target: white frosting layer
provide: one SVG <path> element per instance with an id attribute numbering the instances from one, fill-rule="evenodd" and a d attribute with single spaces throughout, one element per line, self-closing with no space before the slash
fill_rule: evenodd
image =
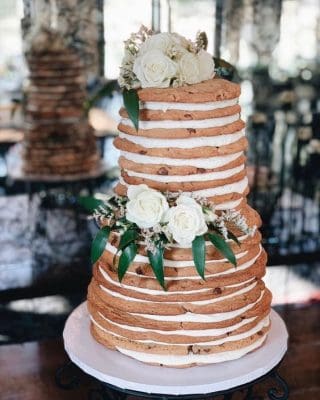
<path id="1" fill-rule="evenodd" d="M 239 309 L 232 311 L 222 313 L 206 314 L 200 314 L 188 312 L 184 314 L 176 315 L 159 315 L 145 314 L 131 313 L 134 315 L 146 318 L 152 320 L 173 322 L 177 322 L 181 323 L 185 322 L 206 323 L 211 323 L 220 322 L 235 318 L 242 314 L 251 309 L 260 302 L 264 294 L 263 290 L 259 298 L 256 302 L 249 304 Z"/>
<path id="2" fill-rule="evenodd" d="M 248 178 L 246 177 L 245 176 L 242 180 L 229 184 L 212 188 L 206 189 L 196 190 L 192 192 L 182 192 L 185 194 L 190 194 L 192 193 L 201 197 L 209 197 L 234 193 L 237 193 L 242 194 L 248 186 Z M 128 185 L 121 176 L 119 180 L 119 181 L 122 185 L 127 186 L 129 186 Z"/>
<path id="3" fill-rule="evenodd" d="M 132 161 L 136 163 L 145 164 L 155 164 L 175 166 L 190 166 L 199 168 L 212 169 L 221 167 L 235 160 L 241 156 L 244 152 L 239 152 L 232 154 L 228 155 L 211 157 L 207 158 L 200 158 L 178 159 L 162 157 L 154 157 L 123 151 L 119 153 L 128 160 Z"/>
<path id="4" fill-rule="evenodd" d="M 244 170 L 244 164 L 237 167 L 230 169 L 222 171 L 214 172 L 199 174 L 186 175 L 182 176 L 176 175 L 166 175 L 148 174 L 142 173 L 126 170 L 127 174 L 132 177 L 137 177 L 139 178 L 152 180 L 158 182 L 203 182 L 212 180 L 225 179 L 231 177 L 236 174 Z"/>
<path id="5" fill-rule="evenodd" d="M 251 322 L 255 320 L 255 318 L 251 318 L 240 322 L 232 326 L 227 327 L 223 328 L 212 329 L 192 330 L 180 330 L 168 331 L 144 329 L 144 328 L 128 326 L 129 325 L 122 325 L 114 322 L 106 318 L 99 312 L 100 317 L 101 317 L 109 323 L 120 328 L 135 332 L 154 333 L 158 333 L 164 335 L 176 335 L 200 337 L 209 336 L 219 336 L 224 335 L 229 332 L 232 332 Z M 244 333 L 226 337 L 212 341 L 206 342 L 187 343 L 181 344 L 182 346 L 191 345 L 218 345 L 227 342 L 235 341 L 239 340 L 244 339 L 256 333 L 260 330 L 268 326 L 270 321 L 268 316 L 259 322 L 256 326 Z M 142 343 L 147 343 L 168 344 L 168 343 L 159 341 L 145 340 L 134 340 Z M 95 321 L 92 316 L 91 319 L 99 328 L 108 333 L 108 331 Z M 121 336 L 119 335 L 115 334 L 117 336 Z M 177 345 L 176 343 L 171 343 Z"/>
<path id="6" fill-rule="evenodd" d="M 143 137 L 135 135 L 130 135 L 120 132 L 118 136 L 122 139 L 125 139 L 130 142 L 147 148 L 170 148 L 193 149 L 197 147 L 224 146 L 233 143 L 245 136 L 244 130 L 229 134 L 207 137 L 188 138 L 182 139 L 163 139 L 151 138 Z"/>
<path id="7" fill-rule="evenodd" d="M 241 197 L 240 199 L 233 201 L 222 203 L 215 206 L 215 209 L 218 210 L 223 210 L 234 209 L 240 204 L 243 199 Z"/>
<path id="8" fill-rule="evenodd" d="M 260 255 L 262 250 L 261 246 L 258 254 L 254 258 L 247 262 L 239 266 L 230 268 L 228 270 L 213 274 L 207 274 L 205 275 L 206 279 L 209 278 L 217 277 L 223 275 L 230 274 L 230 273 L 238 271 L 247 269 L 252 266 Z M 178 281 L 182 279 L 193 280 L 198 280 L 203 279 L 199 276 L 188 276 L 186 277 L 180 276 L 178 277 L 167 277 L 166 279 L 168 282 L 177 280 Z M 128 271 L 127 274 L 137 276 L 141 278 L 151 278 L 153 277 L 148 277 L 136 274 L 137 273 Z"/>
<path id="9" fill-rule="evenodd" d="M 195 345 L 204 346 L 217 346 L 227 342 L 232 342 L 248 338 L 250 336 L 255 334 L 261 330 L 269 325 L 270 321 L 269 317 L 267 317 L 261 321 L 254 327 L 246 332 L 239 334 L 234 335 L 211 341 L 204 342 L 190 343 L 183 343 L 185 344 L 177 343 L 169 343 L 177 346 Z M 153 344 L 168 345 L 168 343 L 159 341 L 143 340 L 137 340 L 138 343 Z M 229 326 L 228 328 L 224 328 L 224 334 L 231 331 Z M 254 320 L 256 318 L 250 318 L 244 322 L 248 323 Z M 233 329 L 236 329 L 234 327 L 230 327 Z M 114 336 L 119 336 L 118 334 Z M 202 336 L 201 334 L 197 336 Z M 190 335 L 193 336 L 195 335 Z"/>
<path id="10" fill-rule="evenodd" d="M 164 321 L 185 322 L 219 322 L 234 318 L 253 308 L 257 304 L 259 303 L 263 296 L 264 292 L 263 290 L 260 296 L 256 302 L 247 305 L 239 309 L 232 311 L 222 313 L 206 314 L 200 314 L 188 312 L 184 314 L 176 315 L 160 315 L 144 314 L 132 313 L 132 315 L 139 315 L 142 317 L 154 320 Z M 112 296 L 128 301 L 147 303 L 150 301 L 144 300 L 140 300 L 129 297 L 116 292 L 111 291 L 99 284 L 100 289 L 104 291 Z M 163 302 L 152 301 L 152 303 L 156 303 L 163 304 Z"/>
<path id="11" fill-rule="evenodd" d="M 220 101 L 211 102 L 195 103 L 189 103 L 167 102 L 140 102 L 140 109 L 158 110 L 163 111 L 171 110 L 194 111 L 206 111 L 218 109 L 232 106 L 238 104 L 238 97 L 233 99 Z"/>
<path id="12" fill-rule="evenodd" d="M 131 290 L 135 292 L 151 295 L 157 295 L 165 293 L 165 296 L 173 295 L 186 294 L 186 292 L 176 291 L 168 292 L 164 292 L 160 290 L 156 290 L 136 287 L 128 285 L 121 283 L 121 284 L 117 281 L 112 280 L 110 276 L 100 267 L 99 269 L 105 280 L 110 283 L 118 287 L 121 287 L 125 289 Z M 197 301 L 193 301 L 175 302 L 178 303 L 187 303 L 201 305 L 210 304 L 222 301 L 250 291 L 257 285 L 256 281 L 249 285 L 235 292 L 221 297 L 208 300 Z M 195 290 L 190 293 L 194 294 L 201 293 L 205 290 L 201 289 L 202 290 Z M 102 286 L 106 292 L 109 292 L 112 296 L 114 292 Z M 166 279 L 168 282 L 169 280 L 167 277 Z M 202 278 L 197 278 L 198 280 Z M 136 300 L 139 301 L 139 299 Z"/>
<path id="13" fill-rule="evenodd" d="M 164 267 L 180 268 L 189 267 L 194 267 L 194 263 L 193 260 L 179 261 L 164 259 Z M 145 264 L 149 264 L 149 258 L 140 254 L 137 254 L 134 259 L 134 262 L 144 263 Z M 118 249 L 109 242 L 106 245 L 105 250 L 110 252 L 112 254 L 116 254 Z M 224 262 L 228 262 L 229 261 L 225 258 L 217 260 L 208 260 L 207 263 L 211 265 Z M 235 255 L 235 256 L 237 260 L 246 255 L 248 251 L 244 251 Z M 206 243 L 210 246 L 212 246 L 213 245 L 209 242 Z M 119 252 L 120 256 L 121 252 Z M 239 267 L 238 265 L 237 270 Z M 140 274 L 139 277 L 141 277 Z"/>
<path id="14" fill-rule="evenodd" d="M 259 339 L 250 345 L 237 350 L 228 351 L 210 354 L 200 355 L 191 353 L 187 355 L 166 355 L 146 353 L 129 350 L 118 347 L 117 346 L 117 350 L 126 355 L 146 363 L 159 364 L 169 366 L 180 366 L 192 364 L 208 364 L 228 361 L 236 359 L 241 357 L 259 347 L 260 347 L 265 340 L 267 336 L 266 334 Z"/>
<path id="15" fill-rule="evenodd" d="M 145 130 L 158 128 L 163 129 L 178 129 L 180 128 L 185 129 L 189 128 L 194 129 L 201 129 L 206 128 L 217 127 L 227 125 L 239 120 L 240 114 L 239 113 L 229 116 L 213 118 L 199 120 L 168 120 L 146 121 L 139 121 L 139 129 Z M 120 123 L 126 126 L 134 127 L 134 126 L 131 120 L 127 118 L 122 118 Z"/>

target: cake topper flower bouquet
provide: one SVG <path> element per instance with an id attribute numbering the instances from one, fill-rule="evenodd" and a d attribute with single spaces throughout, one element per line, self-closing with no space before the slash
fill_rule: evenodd
<path id="1" fill-rule="evenodd" d="M 178 245 L 185 248 L 191 247 L 195 266 L 200 276 L 205 280 L 206 241 L 212 243 L 218 251 L 231 263 L 236 266 L 236 258 L 230 246 L 230 240 L 240 245 L 236 235 L 232 232 L 232 228 L 246 235 L 250 235 L 254 233 L 255 228 L 249 228 L 245 219 L 239 212 L 232 210 L 216 213 L 214 205 L 206 199 L 196 198 L 191 195 L 184 194 L 162 193 L 143 184 L 129 186 L 127 196 L 108 196 L 104 195 L 97 198 L 84 197 L 80 198 L 80 202 L 86 209 L 91 211 L 94 217 L 101 228 L 93 240 L 91 252 L 91 257 L 93 264 L 100 258 L 104 251 L 111 232 L 115 233 L 118 239 L 118 262 L 114 256 L 114 265 L 117 269 L 120 282 L 140 249 L 144 248 L 149 259 L 150 265 L 159 283 L 165 288 L 163 259 L 165 250 Z"/>
<path id="2" fill-rule="evenodd" d="M 129 116 L 137 131 L 139 122 L 139 99 L 137 93 L 137 89 L 144 88 L 158 88 L 177 87 L 190 84 L 195 84 L 213 78 L 216 72 L 215 67 L 214 57 L 205 50 L 207 46 L 207 40 L 205 32 L 198 32 L 195 43 L 176 33 L 154 33 L 142 25 L 138 33 L 132 33 L 129 39 L 125 43 L 124 55 L 120 69 L 119 85 L 123 90 L 123 100 Z M 224 69 L 227 65 L 233 68 L 230 64 L 225 63 Z M 220 64 L 221 60 L 217 60 L 217 64 Z"/>
<path id="3" fill-rule="evenodd" d="M 138 33 L 133 33 L 125 43 L 125 52 L 120 70 L 119 85 L 128 90 L 133 89 L 153 87 L 164 88 L 172 86 L 176 87 L 188 84 L 192 84 L 213 78 L 215 71 L 213 58 L 204 48 L 206 44 L 199 34 L 195 42 L 193 42 L 176 33 L 160 33 L 156 34 L 142 26 Z"/>

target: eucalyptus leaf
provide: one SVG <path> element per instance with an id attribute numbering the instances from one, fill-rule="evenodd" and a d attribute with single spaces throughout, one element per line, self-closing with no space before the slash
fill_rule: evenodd
<path id="1" fill-rule="evenodd" d="M 120 242 L 118 247 L 118 251 L 122 250 L 124 248 L 132 242 L 139 238 L 137 237 L 139 236 L 137 231 L 132 229 L 129 229 L 123 233 L 120 239 Z"/>
<path id="2" fill-rule="evenodd" d="M 221 253 L 227 258 L 229 262 L 236 266 L 237 264 L 236 258 L 232 250 L 224 238 L 216 234 L 209 233 L 208 235 L 209 239 L 216 248 Z"/>
<path id="3" fill-rule="evenodd" d="M 158 281 L 164 290 L 166 290 L 166 288 L 164 278 L 164 271 L 163 260 L 164 248 L 161 246 L 157 246 L 155 252 L 147 251 L 149 252 L 147 252 L 150 264 L 153 271 Z"/>
<path id="4" fill-rule="evenodd" d="M 92 213 L 93 213 L 95 209 L 104 204 L 103 201 L 90 196 L 79 196 L 77 199 L 79 204 L 84 208 L 85 208 L 87 212 Z"/>
<path id="5" fill-rule="evenodd" d="M 136 90 L 132 89 L 128 90 L 125 89 L 123 92 L 123 99 L 124 105 L 128 113 L 130 119 L 134 125 L 134 126 L 137 132 L 138 131 L 139 125 L 139 98 Z"/>
<path id="6" fill-rule="evenodd" d="M 194 263 L 196 267 L 198 274 L 202 277 L 200 278 L 205 279 L 204 272 L 205 274 L 205 265 L 206 249 L 204 236 L 198 236 L 193 240 L 192 245 L 192 250 Z"/>
<path id="7" fill-rule="evenodd" d="M 121 282 L 125 274 L 131 263 L 134 259 L 137 253 L 137 245 L 133 242 L 123 249 L 119 259 L 118 270 L 118 276 L 119 282 Z"/>
<path id="8" fill-rule="evenodd" d="M 105 226 L 98 231 L 92 243 L 91 248 L 91 259 L 92 263 L 95 263 L 101 256 L 104 250 L 110 234 L 111 230 L 110 226 Z"/>
<path id="9" fill-rule="evenodd" d="M 229 239 L 234 241 L 237 245 L 238 243 L 238 246 L 241 246 L 241 244 L 238 239 L 232 232 L 228 230 L 228 237 Z"/>
<path id="10" fill-rule="evenodd" d="M 120 242 L 117 251 L 114 255 L 113 260 L 113 265 L 115 265 L 117 256 L 120 251 L 126 247 L 131 243 L 135 241 L 138 237 L 138 232 L 132 229 L 128 229 L 121 235 Z"/>

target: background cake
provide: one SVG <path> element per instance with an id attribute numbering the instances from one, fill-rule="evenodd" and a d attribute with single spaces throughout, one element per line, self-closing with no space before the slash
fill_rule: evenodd
<path id="1" fill-rule="evenodd" d="M 86 83 L 84 66 L 76 51 L 68 47 L 63 37 L 57 32 L 48 28 L 40 28 L 31 35 L 26 52 L 26 57 L 30 72 L 29 77 L 30 83 L 26 90 L 26 129 L 23 153 L 24 159 L 24 171 L 31 174 L 42 175 L 61 175 L 86 173 L 97 168 L 99 160 L 93 130 L 89 125 L 84 110 L 84 103 L 86 99 Z"/>
<path id="2" fill-rule="evenodd" d="M 267 258 L 261 244 L 261 236 L 257 228 L 261 222 L 258 214 L 247 204 L 248 184 L 246 173 L 244 152 L 247 146 L 239 105 L 240 85 L 212 76 L 207 80 L 176 87 L 150 87 L 137 89 L 140 105 L 138 132 L 131 110 L 121 109 L 120 133 L 114 144 L 120 151 L 121 178 L 115 189 L 116 199 L 130 199 L 124 206 L 127 218 L 141 225 L 142 235 L 147 231 L 139 221 L 137 198 L 141 192 L 140 202 L 157 193 L 166 193 L 167 199 L 176 196 L 171 207 L 175 210 L 183 203 L 196 209 L 195 200 L 203 207 L 210 208 L 211 221 L 219 230 L 219 222 L 224 221 L 229 233 L 226 240 L 236 259 L 232 265 L 230 256 L 225 257 L 217 240 L 216 246 L 205 237 L 205 263 L 204 280 L 195 266 L 195 245 L 178 239 L 183 233 L 171 231 L 177 242 L 164 248 L 163 262 L 166 292 L 154 266 L 150 264 L 152 249 L 148 248 L 149 242 L 137 239 L 137 252 L 120 284 L 121 257 L 125 248 L 120 234 L 112 228 L 102 255 L 94 265 L 93 278 L 88 291 L 88 307 L 91 317 L 91 332 L 96 340 L 107 347 L 144 362 L 166 366 L 181 367 L 226 361 L 238 358 L 260 347 L 266 339 L 270 326 L 270 312 L 271 294 L 262 281 Z M 110 214 L 97 213 L 103 227 L 110 225 Z M 174 224 L 168 216 L 168 222 L 161 222 L 165 230 Z M 193 229 L 186 213 L 185 230 Z M 120 225 L 124 214 L 121 214 L 115 227 Z M 195 235 L 208 235 L 205 229 Z M 149 211 L 146 202 L 146 220 Z M 171 215 L 166 209 L 165 215 Z"/>

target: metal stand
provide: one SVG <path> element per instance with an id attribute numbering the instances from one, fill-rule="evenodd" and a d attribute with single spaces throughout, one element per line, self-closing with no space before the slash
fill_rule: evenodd
<path id="1" fill-rule="evenodd" d="M 226 400 L 233 399 L 236 394 L 241 394 L 243 400 L 261 400 L 265 399 L 274 400 L 287 400 L 289 397 L 289 387 L 285 380 L 279 375 L 278 370 L 280 363 L 266 374 L 257 379 L 246 384 L 218 392 L 202 394 L 188 395 L 182 395 L 182 396 L 140 392 L 121 388 L 100 381 L 90 376 L 93 383 L 88 392 L 88 400 L 124 400 L 131 396 L 135 396 L 139 398 L 170 400 L 177 399 L 185 400 L 216 399 L 218 398 Z M 72 390 L 81 385 L 81 375 L 87 375 L 71 361 L 69 361 L 57 370 L 55 376 L 56 385 L 63 390 Z M 262 382 L 264 391 L 263 396 L 254 394 L 254 387 Z"/>

